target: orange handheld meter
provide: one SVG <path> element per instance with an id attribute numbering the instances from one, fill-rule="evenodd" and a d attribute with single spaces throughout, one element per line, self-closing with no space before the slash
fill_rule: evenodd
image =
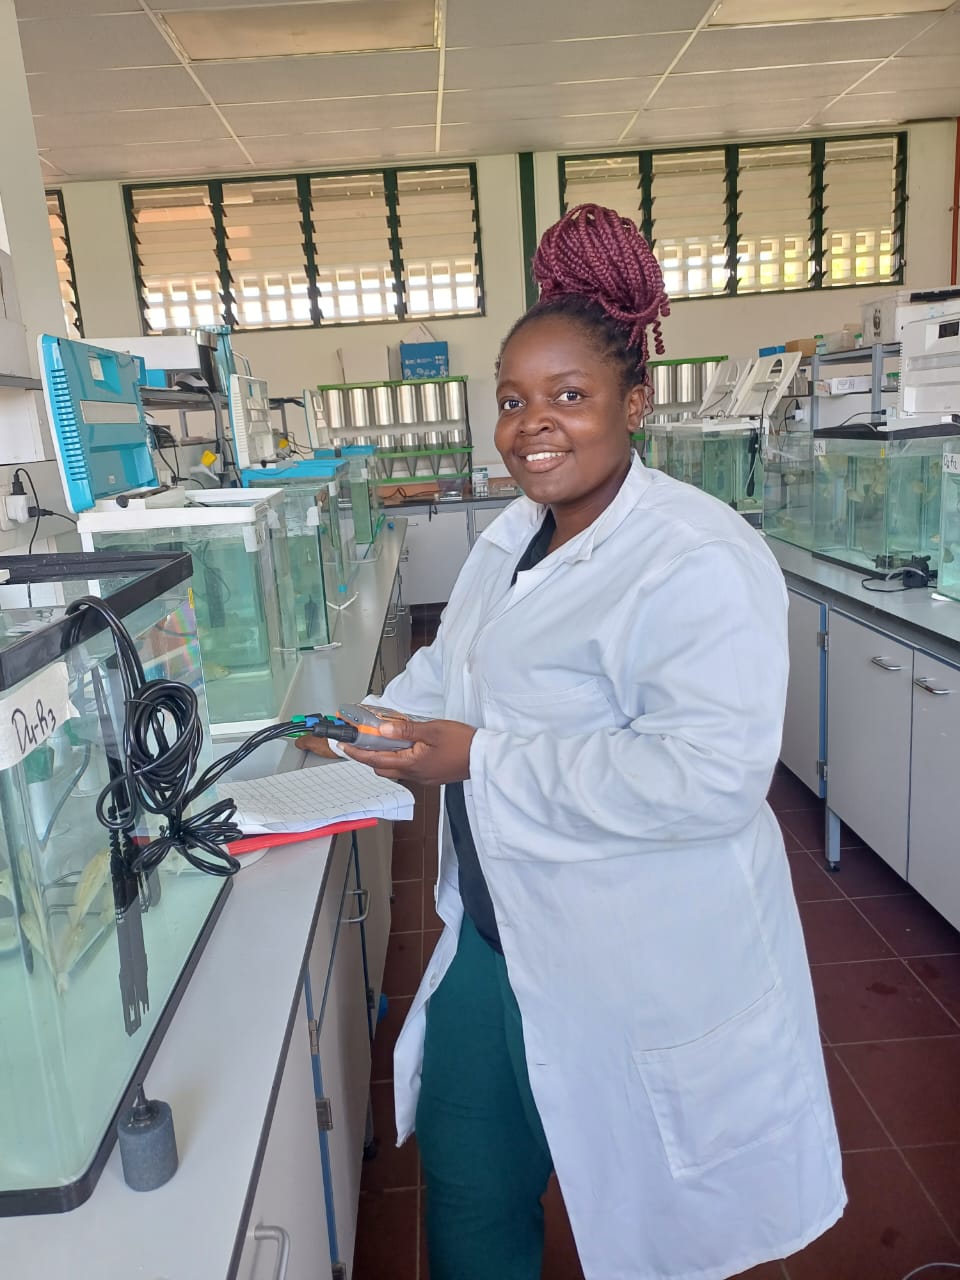
<path id="1" fill-rule="evenodd" d="M 389 708 L 368 706 L 359 704 L 343 704 L 338 710 L 338 717 L 356 728 L 358 737 L 353 744 L 355 748 L 383 751 L 401 750 L 407 749 L 413 745 L 410 741 L 382 736 L 380 730 L 383 723 L 390 720 L 426 720 L 428 717 L 406 716 Z"/>

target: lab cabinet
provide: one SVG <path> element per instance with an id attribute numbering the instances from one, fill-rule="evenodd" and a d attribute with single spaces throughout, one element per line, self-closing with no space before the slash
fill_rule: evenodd
<path id="1" fill-rule="evenodd" d="M 325 1188 L 330 1257 L 333 1264 L 342 1264 L 346 1280 L 351 1276 L 368 1105 L 371 1058 L 362 933 L 370 891 L 359 886 L 352 838 L 342 835 L 336 839 L 308 964 L 308 998 L 314 1042 L 314 1076 Z"/>
<path id="2" fill-rule="evenodd" d="M 788 591 L 789 602 L 788 625 L 790 664 L 781 755 L 782 762 L 815 794 L 822 795 L 824 786 L 822 772 L 825 749 L 825 657 L 826 607 L 819 601 L 792 589 Z"/>
<path id="3" fill-rule="evenodd" d="M 911 748 L 910 738 L 913 697 L 913 650 L 893 637 L 837 611 L 830 610 L 827 715 L 827 798 L 829 807 L 905 879 L 907 872 L 907 854 Z"/>
<path id="4" fill-rule="evenodd" d="M 366 892 L 365 907 L 367 915 L 362 931 L 370 1034 L 375 1032 L 391 923 L 393 824 L 380 822 L 374 827 L 357 831 L 358 867 L 359 887 Z"/>
<path id="5" fill-rule="evenodd" d="M 309 1122 L 315 1106 L 308 1039 L 305 997 L 302 993 L 278 1088 L 276 1101 L 236 1276 L 238 1280 L 317 1280 L 324 1270 L 317 1262 L 326 1256 L 328 1244 L 322 1170 L 315 1127 Z"/>
<path id="6" fill-rule="evenodd" d="M 960 852 L 953 801 L 957 785 L 957 764 L 960 759 L 960 669 L 930 657 L 918 650 L 913 655 L 912 692 L 913 710 L 908 882 L 956 927 L 960 929 Z"/>
<path id="7" fill-rule="evenodd" d="M 435 515 L 408 515 L 404 550 L 401 567 L 404 599 L 407 605 L 445 603 L 449 598 L 454 583 L 468 553 L 467 517 L 464 508 L 444 509 L 441 505 Z"/>

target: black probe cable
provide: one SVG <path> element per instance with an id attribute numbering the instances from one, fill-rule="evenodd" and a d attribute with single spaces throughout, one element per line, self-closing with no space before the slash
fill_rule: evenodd
<path id="1" fill-rule="evenodd" d="M 233 799 L 217 800 L 199 813 L 186 817 L 189 807 L 228 771 L 266 743 L 322 725 L 323 735 L 343 741 L 356 741 L 355 727 L 311 715 L 263 728 L 246 739 L 235 750 L 211 764 L 192 784 L 204 738 L 196 691 L 181 682 L 164 679 L 147 680 L 136 647 L 122 622 L 103 600 L 89 595 L 72 602 L 66 613 L 81 616 L 84 610 L 93 610 L 103 619 L 113 636 L 124 695 L 124 711 L 120 773 L 103 788 L 95 804 L 98 821 L 111 832 L 132 831 L 144 811 L 166 819 L 160 835 L 134 853 L 129 869 L 136 873 L 152 871 L 175 849 L 197 870 L 222 877 L 234 875 L 241 865 L 223 846 L 242 837 L 243 832 L 234 821 L 237 809 Z"/>

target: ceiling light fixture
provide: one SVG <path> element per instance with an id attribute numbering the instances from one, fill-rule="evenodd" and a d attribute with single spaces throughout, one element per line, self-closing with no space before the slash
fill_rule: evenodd
<path id="1" fill-rule="evenodd" d="M 891 18 L 914 15 L 943 13 L 951 6 L 951 0 L 887 0 L 722 0 L 710 19 L 709 26 L 714 27 L 747 26 L 773 26 L 796 23 Z"/>

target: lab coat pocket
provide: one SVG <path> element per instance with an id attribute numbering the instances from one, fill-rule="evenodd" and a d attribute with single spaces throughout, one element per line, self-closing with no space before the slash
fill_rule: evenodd
<path id="1" fill-rule="evenodd" d="M 780 986 L 774 986 L 745 1010 L 694 1041 L 664 1049 L 634 1052 L 633 1057 L 654 1115 L 671 1172 L 677 1178 L 703 1172 L 777 1135 L 794 1121 L 807 1103 L 801 1070 L 784 1070 L 784 1064 L 797 1059 L 787 1048 L 794 1038 Z"/>
<path id="2" fill-rule="evenodd" d="M 592 677 L 574 685 L 539 691 L 516 691 L 493 688 L 484 680 L 480 689 L 485 728 L 498 731 L 539 733 L 553 731 L 567 734 L 611 727 L 619 721 L 601 679 Z"/>

